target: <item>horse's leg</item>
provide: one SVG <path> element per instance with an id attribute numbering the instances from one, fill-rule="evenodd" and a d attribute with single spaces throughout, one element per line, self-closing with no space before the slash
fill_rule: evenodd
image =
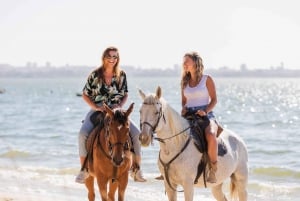
<path id="1" fill-rule="evenodd" d="M 170 188 L 169 184 L 164 180 L 165 186 L 165 188 L 169 201 L 177 201 L 177 192 Z M 176 189 L 177 188 L 177 184 L 171 183 L 172 187 Z"/>
<path id="2" fill-rule="evenodd" d="M 239 199 L 239 201 L 247 201 L 247 197 L 248 195 L 247 191 L 248 175 L 248 169 L 247 165 L 246 165 L 242 167 L 240 166 L 238 167 L 236 172 L 231 176 L 231 194 L 235 195 L 234 191 L 237 191 Z"/>
<path id="3" fill-rule="evenodd" d="M 107 190 L 108 178 L 104 177 L 104 175 L 97 175 L 97 181 L 99 189 L 99 190 L 101 197 L 102 201 L 108 201 Z"/>
<path id="4" fill-rule="evenodd" d="M 222 190 L 222 185 L 223 183 L 220 184 L 215 186 L 214 186 L 211 188 L 213 196 L 214 196 L 217 201 L 227 201 L 226 197 Z"/>
<path id="5" fill-rule="evenodd" d="M 184 192 L 185 201 L 193 201 L 194 191 L 194 184 L 190 182 L 193 181 L 194 181 L 194 180 L 187 177 L 187 181 L 185 182 L 183 186 Z"/>
<path id="6" fill-rule="evenodd" d="M 124 201 L 125 199 L 125 192 L 128 182 L 128 174 L 126 171 L 120 179 L 119 178 L 118 189 L 118 201 Z"/>
<path id="7" fill-rule="evenodd" d="M 117 189 L 118 185 L 118 181 L 116 181 L 112 182 L 111 178 L 109 181 L 109 185 L 108 200 L 110 201 L 114 201 L 115 199 L 115 193 Z"/>
<path id="8" fill-rule="evenodd" d="M 90 176 L 85 180 L 85 184 L 88 190 L 88 197 L 89 201 L 94 201 L 95 199 L 94 184 L 94 178 L 93 176 Z"/>

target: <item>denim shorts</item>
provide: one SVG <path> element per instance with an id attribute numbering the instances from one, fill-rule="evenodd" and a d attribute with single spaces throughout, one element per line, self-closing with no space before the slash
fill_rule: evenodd
<path id="1" fill-rule="evenodd" d="M 204 106 L 188 107 L 187 109 L 189 113 L 194 113 L 198 111 L 199 110 L 203 110 L 205 111 L 207 107 L 207 105 L 204 105 Z M 209 111 L 211 112 L 207 113 L 207 116 L 209 120 L 217 121 L 216 120 L 216 118 L 213 112 L 214 111 Z"/>

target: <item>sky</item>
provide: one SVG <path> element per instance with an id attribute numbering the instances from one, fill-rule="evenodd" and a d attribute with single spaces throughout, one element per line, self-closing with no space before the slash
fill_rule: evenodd
<path id="1" fill-rule="evenodd" d="M 54 66 L 75 65 L 99 66 L 103 50 L 109 46 L 115 46 L 119 49 L 121 65 L 130 65 L 143 68 L 172 68 L 176 64 L 181 65 L 184 53 L 196 50 L 201 56 L 206 67 L 211 68 L 228 67 L 238 69 L 241 64 L 246 64 L 249 69 L 277 67 L 283 64 L 285 69 L 300 69 L 300 15 L 297 0 L 182 0 L 153 0 L 149 1 L 141 0 L 0 0 L 0 64 L 8 64 L 16 66 L 24 66 L 28 62 L 35 62 L 41 67 L 48 61 Z"/>

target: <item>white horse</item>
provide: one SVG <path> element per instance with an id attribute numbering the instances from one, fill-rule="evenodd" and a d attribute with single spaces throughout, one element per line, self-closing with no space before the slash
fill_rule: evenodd
<path id="1" fill-rule="evenodd" d="M 153 134 L 157 133 L 157 138 L 160 143 L 160 149 L 158 163 L 159 169 L 164 178 L 164 183 L 169 201 L 177 201 L 177 186 L 181 185 L 184 192 L 185 201 L 193 201 L 194 187 L 204 187 L 206 183 L 203 179 L 204 175 L 202 173 L 196 184 L 193 184 L 197 175 L 198 165 L 203 155 L 198 150 L 191 139 L 190 130 L 190 126 L 187 120 L 181 117 L 181 115 L 172 108 L 161 96 L 161 88 L 157 87 L 156 94 L 151 94 L 147 96 L 139 89 L 140 96 L 143 98 L 143 103 L 140 109 L 141 132 L 140 139 L 143 146 L 149 146 L 153 138 Z M 212 188 L 212 193 L 217 201 L 227 201 L 226 197 L 222 191 L 222 184 L 227 178 L 231 177 L 230 193 L 232 198 L 239 198 L 239 201 L 247 201 L 248 166 L 248 156 L 246 147 L 241 138 L 228 129 L 224 129 L 218 138 L 218 143 L 222 142 L 223 149 L 223 153 L 220 154 L 220 147 L 218 158 L 218 169 L 216 173 L 217 183 L 207 183 L 207 186 Z"/>

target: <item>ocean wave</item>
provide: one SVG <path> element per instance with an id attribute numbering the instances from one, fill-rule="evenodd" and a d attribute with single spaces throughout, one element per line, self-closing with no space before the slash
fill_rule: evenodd
<path id="1" fill-rule="evenodd" d="M 5 158 L 25 158 L 30 157 L 30 153 L 28 152 L 16 150 L 10 150 L 2 154 L 0 154 L 0 157 Z"/>
<path id="2" fill-rule="evenodd" d="M 255 174 L 253 175 L 264 176 L 269 176 L 279 178 L 285 178 L 289 177 L 295 179 L 300 179 L 300 171 L 288 169 L 287 168 L 273 167 L 258 167 L 260 168 L 255 168 L 251 170 L 251 173 Z"/>
<path id="3" fill-rule="evenodd" d="M 18 167 L 18 171 L 27 172 L 34 172 L 43 175 L 74 175 L 79 172 L 79 168 L 72 167 L 58 168 L 54 168 L 38 166 L 24 166 L 19 168 Z"/>

